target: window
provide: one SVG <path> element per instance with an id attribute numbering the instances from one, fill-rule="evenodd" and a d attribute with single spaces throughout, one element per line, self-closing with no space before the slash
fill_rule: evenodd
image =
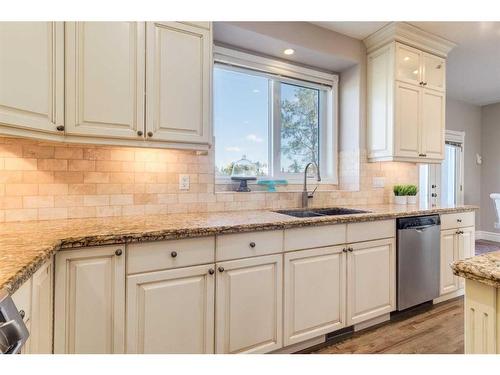
<path id="1" fill-rule="evenodd" d="M 234 162 L 245 158 L 256 164 L 259 178 L 285 178 L 291 181 L 300 179 L 307 163 L 316 162 L 319 166 L 325 182 L 336 183 L 336 118 L 333 114 L 336 106 L 333 99 L 336 86 L 336 76 L 324 73 L 317 72 L 321 77 L 328 76 L 330 84 L 302 79 L 303 74 L 278 75 L 271 72 L 276 72 L 275 61 L 225 49 L 217 49 L 225 52 L 223 62 L 216 62 L 214 69 L 214 113 L 215 163 L 217 182 L 224 183 L 228 181 Z M 234 58 L 228 63 L 228 50 L 231 57 L 238 56 L 238 64 L 234 64 Z M 241 55 L 252 60 L 242 62 Z M 310 69 L 295 67 L 295 69 L 310 71 Z M 254 65 L 255 61 L 259 62 L 259 66 Z M 284 63 L 279 63 L 282 70 Z"/>

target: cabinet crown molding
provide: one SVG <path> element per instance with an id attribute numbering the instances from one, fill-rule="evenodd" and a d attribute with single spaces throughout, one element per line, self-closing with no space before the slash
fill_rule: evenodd
<path id="1" fill-rule="evenodd" d="M 390 42 L 397 41 L 419 49 L 445 58 L 449 52 L 456 46 L 456 43 L 436 35 L 423 30 L 406 22 L 392 22 L 380 29 L 363 40 L 368 52 L 369 53 Z"/>

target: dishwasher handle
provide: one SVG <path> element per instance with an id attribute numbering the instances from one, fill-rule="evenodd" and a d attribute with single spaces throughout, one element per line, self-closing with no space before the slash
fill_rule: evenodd
<path id="1" fill-rule="evenodd" d="M 421 226 L 406 228 L 406 229 L 410 230 L 414 230 L 418 232 L 422 232 L 429 228 L 436 227 L 436 225 L 423 225 L 425 226 Z"/>

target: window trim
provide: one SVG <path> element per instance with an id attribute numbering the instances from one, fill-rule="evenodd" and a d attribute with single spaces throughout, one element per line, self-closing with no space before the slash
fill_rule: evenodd
<path id="1" fill-rule="evenodd" d="M 267 77 L 270 81 L 269 94 L 273 99 L 269 113 L 270 118 L 269 151 L 272 161 L 268 167 L 271 178 L 287 179 L 291 184 L 302 183 L 303 175 L 297 174 L 281 173 L 275 170 L 279 164 L 281 156 L 280 137 L 273 136 L 280 128 L 281 119 L 277 117 L 280 111 L 274 111 L 272 107 L 280 105 L 280 98 L 277 94 L 278 90 L 275 83 L 280 82 L 316 89 L 320 91 L 319 99 L 320 103 L 325 102 L 324 110 L 320 111 L 319 126 L 320 150 L 319 155 L 322 178 L 321 184 L 338 184 L 338 75 L 292 64 L 279 60 L 248 53 L 220 46 L 214 46 L 214 67 L 221 64 L 224 69 L 238 71 L 248 74 L 249 69 L 256 75 Z M 231 183 L 230 177 L 215 175 L 215 184 L 227 184 Z"/>

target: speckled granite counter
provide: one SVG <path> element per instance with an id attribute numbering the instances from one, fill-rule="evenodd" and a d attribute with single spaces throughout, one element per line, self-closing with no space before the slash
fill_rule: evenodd
<path id="1" fill-rule="evenodd" d="M 451 264 L 451 266 L 455 275 L 480 282 L 500 289 L 500 251 L 490 253 L 476 256 L 463 260 L 457 261 Z"/>
<path id="2" fill-rule="evenodd" d="M 117 217 L 113 218 L 59 220 L 0 224 L 0 288 L 12 293 L 40 267 L 55 252 L 61 249 L 134 242 L 206 236 L 217 234 L 249 231 L 283 229 L 304 226 L 380 220 L 400 217 L 476 210 L 475 206 L 426 207 L 386 205 L 349 207 L 371 211 L 371 213 L 309 218 L 297 218 L 269 211 L 248 211 L 184 214 Z"/>

